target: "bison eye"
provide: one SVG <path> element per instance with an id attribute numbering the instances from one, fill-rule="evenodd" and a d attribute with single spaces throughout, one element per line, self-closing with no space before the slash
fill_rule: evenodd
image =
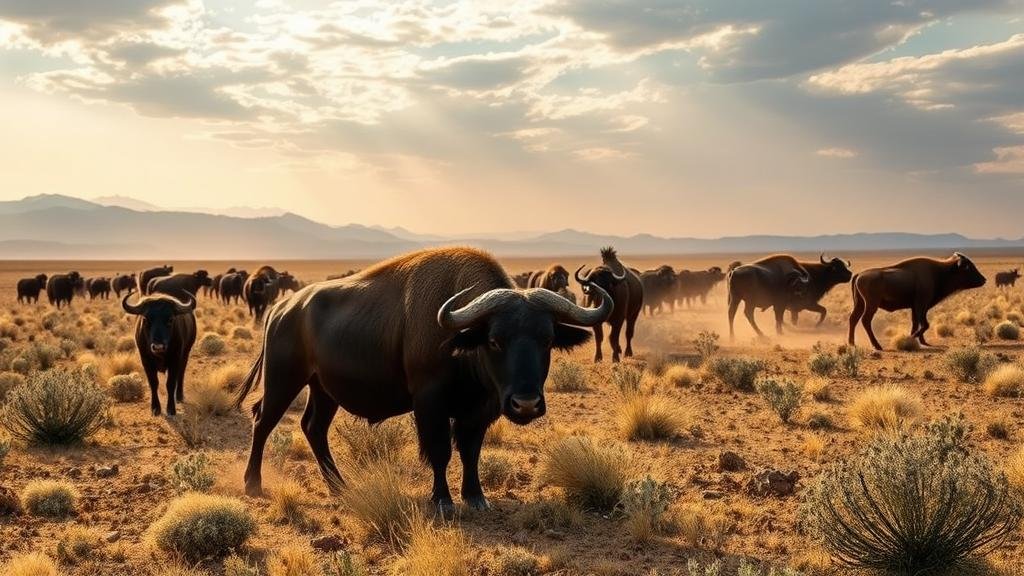
<path id="1" fill-rule="evenodd" d="M 490 348 L 495 351 L 500 351 L 501 347 L 497 340 L 493 338 L 490 338 L 488 343 Z"/>

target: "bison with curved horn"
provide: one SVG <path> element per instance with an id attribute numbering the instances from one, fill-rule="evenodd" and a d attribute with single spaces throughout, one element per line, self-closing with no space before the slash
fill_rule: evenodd
<path id="1" fill-rule="evenodd" d="M 765 309 L 772 306 L 775 316 L 776 332 L 781 335 L 785 311 L 796 301 L 801 301 L 807 292 L 810 279 L 808 271 L 792 255 L 780 254 L 763 258 L 750 264 L 738 266 L 728 276 L 728 317 L 730 338 L 734 338 L 734 319 L 740 303 L 745 303 L 744 315 L 759 337 L 764 337 L 763 333 L 757 325 L 754 316 L 755 309 Z"/>
<path id="2" fill-rule="evenodd" d="M 16 285 L 17 293 L 17 303 L 33 303 L 38 302 L 39 294 L 46 286 L 48 278 L 46 274 L 40 274 L 35 277 L 20 279 Z"/>
<path id="3" fill-rule="evenodd" d="M 160 415 L 161 411 L 158 390 L 158 373 L 166 372 L 167 414 L 173 417 L 176 413 L 175 401 L 183 402 L 184 379 L 190 352 L 196 338 L 196 323 L 194 313 L 196 302 L 195 298 L 189 298 L 184 302 L 168 295 L 160 294 L 143 297 L 134 304 L 129 304 L 130 292 L 122 300 L 122 308 L 129 314 L 138 316 L 135 333 L 135 339 L 141 362 L 151 390 L 151 409 L 154 416 Z"/>
<path id="4" fill-rule="evenodd" d="M 609 341 L 613 353 L 612 362 L 618 362 L 622 353 L 620 342 L 620 334 L 624 323 L 626 343 L 625 357 L 633 357 L 632 342 L 637 320 L 643 307 L 644 297 L 644 290 L 638 273 L 625 267 L 618 259 L 614 248 L 608 247 L 601 250 L 602 264 L 588 271 L 581 277 L 582 265 L 574 274 L 576 281 L 581 284 L 585 297 L 585 303 L 589 306 L 593 306 L 599 301 L 597 293 L 591 290 L 591 286 L 598 286 L 613 299 L 614 310 L 606 322 L 611 326 Z M 603 324 L 598 324 L 593 327 L 596 348 L 595 362 L 602 361 Z"/>
<path id="5" fill-rule="evenodd" d="M 789 306 L 792 324 L 797 325 L 800 311 L 807 310 L 820 314 L 815 326 L 820 326 L 825 320 L 828 310 L 820 304 L 820 300 L 832 289 L 837 285 L 848 283 L 852 279 L 851 265 L 850 261 L 837 258 L 826 260 L 823 253 L 819 255 L 819 261 L 799 261 L 810 277 L 808 286 L 802 298 L 794 299 Z"/>
<path id="6" fill-rule="evenodd" d="M 263 379 L 264 397 L 255 403 L 252 445 L 245 474 L 246 492 L 256 495 L 262 491 L 261 466 L 266 440 L 301 389 L 310 387 L 301 426 L 329 488 L 335 492 L 344 484 L 328 447 L 328 430 L 339 407 L 372 423 L 413 411 L 421 455 L 430 464 L 433 474 L 432 502 L 445 514 L 454 509 L 446 477 L 453 439 L 463 466 L 461 495 L 466 504 L 477 509 L 489 508 L 478 477 L 478 463 L 486 429 L 502 415 L 521 426 L 546 414 L 543 385 L 548 373 L 552 349 L 569 349 L 583 344 L 590 336 L 584 328 L 602 323 L 612 311 L 612 301 L 600 287 L 593 288 L 602 305 L 594 309 L 581 308 L 545 289 L 517 289 L 501 265 L 486 252 L 465 248 L 422 250 L 379 263 L 349 278 L 309 285 L 275 304 L 267 314 L 263 349 L 238 393 L 235 404 L 239 406 L 258 380 Z"/>
<path id="7" fill-rule="evenodd" d="M 854 306 L 849 319 L 849 345 L 855 345 L 855 331 L 857 322 L 861 321 L 872 345 L 877 351 L 882 349 L 873 332 L 871 322 L 878 309 L 890 312 L 903 309 L 911 309 L 912 326 L 910 335 L 926 347 L 925 333 L 930 326 L 926 316 L 930 309 L 954 293 L 968 289 L 979 288 L 985 285 L 986 279 L 967 256 L 957 252 L 949 258 L 941 260 L 924 257 L 911 258 L 887 267 L 864 270 L 853 277 L 852 284 Z"/>

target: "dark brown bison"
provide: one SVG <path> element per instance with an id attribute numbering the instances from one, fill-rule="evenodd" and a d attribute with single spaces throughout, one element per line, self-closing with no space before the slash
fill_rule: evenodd
<path id="1" fill-rule="evenodd" d="M 544 288 L 554 292 L 558 291 L 569 286 L 570 274 L 563 266 L 555 264 L 544 270 L 537 271 L 531 274 L 527 287 L 534 288 Z"/>
<path id="2" fill-rule="evenodd" d="M 111 283 L 111 286 L 116 296 L 120 297 L 122 291 L 130 292 L 135 289 L 137 284 L 136 279 L 136 273 L 130 274 L 120 274 L 115 276 Z"/>
<path id="3" fill-rule="evenodd" d="M 106 277 L 88 278 L 85 283 L 86 291 L 90 298 L 91 299 L 101 298 L 104 299 L 108 299 L 111 291 L 111 280 Z"/>
<path id="4" fill-rule="evenodd" d="M 57 274 L 48 278 L 46 285 L 46 290 L 49 303 L 56 306 L 59 310 L 64 304 L 70 306 L 74 296 L 84 284 L 84 280 L 77 271 L 73 271 L 66 274 Z"/>
<path id="5" fill-rule="evenodd" d="M 227 274 L 231 274 L 237 272 L 236 268 L 232 267 L 225 272 L 218 274 L 212 277 L 210 286 L 204 287 L 204 295 L 213 297 L 219 299 L 220 295 L 219 291 L 222 278 Z"/>
<path id="6" fill-rule="evenodd" d="M 531 271 L 527 271 L 518 274 L 512 277 L 514 284 L 519 288 L 525 288 L 529 287 L 530 278 L 531 279 L 535 272 Z"/>
<path id="7" fill-rule="evenodd" d="M 38 302 L 40 292 L 46 287 L 47 281 L 47 274 L 40 274 L 32 278 L 27 278 L 19 280 L 16 287 L 17 291 L 17 301 L 20 303 L 34 303 Z"/>
<path id="8" fill-rule="evenodd" d="M 850 262 L 836 258 L 826 261 L 822 253 L 817 261 L 800 261 L 801 266 L 809 273 L 810 280 L 803 297 L 799 299 L 794 299 L 789 308 L 792 324 L 797 325 L 800 311 L 807 310 L 818 313 L 819 317 L 816 325 L 820 326 L 825 320 L 827 313 L 827 309 L 819 304 L 820 300 L 833 288 L 839 284 L 845 284 L 851 280 Z"/>
<path id="9" fill-rule="evenodd" d="M 122 298 L 122 307 L 127 313 L 138 316 L 135 332 L 135 339 L 141 362 L 151 390 L 151 409 L 154 416 L 160 415 L 161 411 L 158 390 L 158 373 L 166 372 L 167 414 L 173 417 L 176 413 L 175 401 L 183 402 L 184 378 L 191 350 L 196 338 L 196 323 L 194 313 L 197 301 L 190 297 L 185 303 L 167 294 L 157 294 L 143 297 L 134 304 L 128 304 L 130 293 Z"/>
<path id="10" fill-rule="evenodd" d="M 147 290 L 150 282 L 154 278 L 172 275 L 174 268 L 172 265 L 163 265 L 165 266 L 156 267 L 145 270 L 141 272 L 137 275 L 137 286 L 140 294 L 148 294 Z"/>
<path id="11" fill-rule="evenodd" d="M 882 349 L 873 332 L 871 323 L 878 309 L 889 311 L 910 309 L 912 320 L 911 336 L 917 338 L 921 344 L 927 346 L 925 334 L 929 327 L 927 314 L 930 309 L 952 294 L 963 290 L 982 287 L 987 281 L 969 258 L 958 252 L 949 258 L 941 260 L 923 257 L 910 258 L 887 267 L 868 269 L 853 276 L 852 285 L 854 306 L 849 321 L 849 343 L 854 346 L 856 323 L 861 321 L 872 345 L 877 351 Z"/>
<path id="12" fill-rule="evenodd" d="M 272 266 L 262 266 L 246 280 L 243 289 L 243 297 L 256 324 L 262 321 L 265 310 L 276 301 L 280 293 L 279 283 L 280 275 Z"/>
<path id="13" fill-rule="evenodd" d="M 644 308 L 648 315 L 653 315 L 655 311 L 660 312 L 665 304 L 670 311 L 674 311 L 676 278 L 676 273 L 670 265 L 663 265 L 657 268 L 640 273 L 640 278 L 643 288 Z"/>
<path id="14" fill-rule="evenodd" d="M 202 288 L 210 285 L 212 281 L 206 270 L 200 269 L 192 273 L 179 273 L 151 279 L 147 286 L 147 294 L 159 293 L 172 296 L 182 301 L 187 301 L 191 299 L 196 299 Z"/>
<path id="15" fill-rule="evenodd" d="M 690 308 L 695 300 L 699 298 L 702 305 L 706 305 L 708 295 L 716 285 L 725 279 L 725 275 L 719 266 L 714 266 L 704 271 L 681 270 L 678 274 L 676 280 L 676 297 L 680 304 L 684 302 Z"/>
<path id="16" fill-rule="evenodd" d="M 1004 272 L 1000 272 L 995 275 L 995 283 L 997 287 L 1014 286 L 1017 279 L 1021 277 L 1018 267 L 1009 271 Z"/>
<path id="17" fill-rule="evenodd" d="M 585 304 L 592 307 L 599 303 L 600 292 L 589 290 L 593 286 L 599 286 L 603 292 L 609 294 L 614 304 L 614 310 L 607 320 L 610 327 L 609 342 L 613 352 L 612 361 L 618 362 L 622 353 L 619 338 L 624 323 L 626 328 L 625 333 L 626 342 L 625 357 L 630 357 L 634 354 L 631 345 L 635 330 L 636 322 L 643 307 L 644 297 L 643 287 L 638 274 L 634 271 L 626 268 L 618 259 L 614 248 L 608 247 L 601 250 L 602 264 L 581 275 L 582 266 L 575 273 L 576 280 L 583 287 Z M 603 358 L 602 350 L 603 332 L 603 324 L 598 324 L 593 327 L 596 349 L 594 362 L 600 362 Z"/>
<path id="18" fill-rule="evenodd" d="M 302 388 L 310 388 L 301 426 L 328 486 L 335 492 L 344 484 L 328 447 L 328 431 L 339 406 L 372 424 L 412 410 L 421 452 L 433 471 L 432 500 L 443 513 L 454 509 L 446 476 L 453 440 L 463 465 L 461 496 L 468 506 L 481 510 L 489 507 L 478 477 L 478 462 L 486 429 L 502 415 L 521 426 L 545 414 L 544 386 L 552 349 L 571 349 L 590 338 L 584 327 L 600 324 L 612 311 L 612 300 L 597 286 L 593 290 L 601 305 L 598 309 L 583 309 L 544 289 L 518 290 L 498 262 L 482 251 L 466 248 L 448 248 L 419 251 L 383 262 L 349 278 L 312 284 L 276 303 L 267 314 L 264 347 L 235 399 L 238 406 L 260 378 L 264 384 L 264 397 L 255 404 L 252 446 L 245 474 L 246 492 L 260 494 L 262 458 L 266 440 Z"/>
<path id="19" fill-rule="evenodd" d="M 785 311 L 796 301 L 802 300 L 806 294 L 810 280 L 809 274 L 795 258 L 789 255 L 782 254 L 766 257 L 749 264 L 739 266 L 728 275 L 728 317 L 730 338 L 734 338 L 734 317 L 741 302 L 745 304 L 744 315 L 759 337 L 764 335 L 757 325 L 754 316 L 755 309 L 773 308 L 775 315 L 776 332 L 782 335 L 782 327 Z"/>
<path id="20" fill-rule="evenodd" d="M 297 291 L 303 287 L 303 283 L 287 271 L 285 271 L 279 274 L 278 283 L 279 294 L 282 295 L 288 292 L 293 292 Z"/>
<path id="21" fill-rule="evenodd" d="M 244 270 L 240 270 L 234 273 L 227 273 L 222 277 L 218 291 L 223 303 L 226 305 L 232 302 L 237 303 L 242 298 L 245 284 L 249 276 L 248 272 Z"/>

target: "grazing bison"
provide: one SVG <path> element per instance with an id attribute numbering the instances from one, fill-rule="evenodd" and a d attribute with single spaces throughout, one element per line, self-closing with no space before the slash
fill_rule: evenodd
<path id="1" fill-rule="evenodd" d="M 118 298 L 121 296 L 121 292 L 125 291 L 130 293 L 136 286 L 136 273 L 130 274 L 120 274 L 114 277 L 111 283 L 111 286 L 115 294 Z"/>
<path id="2" fill-rule="evenodd" d="M 236 268 L 232 267 L 225 272 L 212 277 L 211 284 L 203 288 L 205 296 L 212 296 L 215 298 L 219 299 L 220 295 L 219 291 L 222 278 L 227 274 L 231 274 L 237 272 Z"/>
<path id="3" fill-rule="evenodd" d="M 764 335 L 755 322 L 754 310 L 773 307 L 776 323 L 776 332 L 782 335 L 782 327 L 785 311 L 796 301 L 802 300 L 806 294 L 810 280 L 809 272 L 792 256 L 783 254 L 770 256 L 736 268 L 728 275 L 728 315 L 730 338 L 734 338 L 734 318 L 740 302 L 745 303 L 744 315 L 759 337 Z"/>
<path id="4" fill-rule="evenodd" d="M 985 286 L 986 280 L 969 258 L 958 252 L 949 258 L 941 260 L 923 257 L 910 258 L 887 267 L 864 270 L 853 277 L 852 286 L 854 305 L 849 322 L 849 343 L 854 346 L 856 323 L 861 321 L 872 345 L 877 351 L 882 349 L 873 332 L 871 322 L 878 309 L 889 311 L 910 309 L 912 320 L 911 336 L 917 338 L 921 344 L 926 346 L 925 333 L 929 327 L 927 314 L 930 309 L 952 294 L 960 291 Z"/>
<path id="5" fill-rule="evenodd" d="M 674 269 L 668 265 L 663 265 L 655 269 L 645 271 L 639 275 L 643 287 L 644 307 L 648 315 L 653 315 L 656 311 L 660 312 L 663 305 L 667 305 L 670 311 L 674 311 L 676 276 Z"/>
<path id="6" fill-rule="evenodd" d="M 995 283 L 997 287 L 1011 286 L 1011 287 L 1015 286 L 1016 280 L 1021 277 L 1018 267 L 1009 271 L 1004 272 L 1000 272 L 995 275 Z"/>
<path id="7" fill-rule="evenodd" d="M 130 293 L 122 298 L 122 307 L 127 313 L 138 316 L 135 332 L 135 339 L 143 368 L 151 390 L 151 409 L 154 417 L 161 414 L 158 390 L 158 373 L 166 372 L 167 414 L 173 417 L 176 413 L 175 401 L 183 402 L 184 379 L 190 352 L 196 338 L 196 323 L 194 313 L 197 301 L 190 297 L 185 303 L 167 294 L 156 294 L 140 298 L 135 304 L 128 304 Z"/>
<path id="8" fill-rule="evenodd" d="M 246 280 L 243 289 L 243 298 L 248 306 L 249 312 L 257 323 L 261 322 L 266 308 L 277 300 L 280 293 L 279 279 L 281 275 L 271 266 L 262 266 Z"/>
<path id="9" fill-rule="evenodd" d="M 138 274 L 137 283 L 140 294 L 148 294 L 147 290 L 150 282 L 154 278 L 172 275 L 174 268 L 172 265 L 165 265 L 160 267 L 156 267 L 145 270 Z"/>
<path id="10" fill-rule="evenodd" d="M 702 305 L 706 305 L 708 295 L 717 284 L 725 279 L 725 275 L 719 266 L 714 266 L 705 271 L 681 270 L 677 276 L 676 283 L 676 297 L 680 303 L 685 302 L 687 307 L 691 307 L 694 300 L 699 298 Z"/>
<path id="11" fill-rule="evenodd" d="M 39 294 L 47 285 L 47 274 L 40 274 L 32 278 L 20 279 L 17 284 L 17 301 L 20 303 L 34 303 L 38 302 Z"/>
<path id="12" fill-rule="evenodd" d="M 534 273 L 533 271 L 527 271 L 516 275 L 512 277 L 514 284 L 519 288 L 527 288 Z"/>
<path id="13" fill-rule="evenodd" d="M 46 290 L 49 303 L 56 306 L 59 310 L 65 304 L 70 306 L 74 296 L 79 290 L 79 286 L 84 286 L 84 281 L 77 271 L 73 271 L 66 274 L 56 274 L 47 279 Z"/>
<path id="14" fill-rule="evenodd" d="M 196 298 L 202 287 L 210 285 L 212 281 L 206 270 L 201 269 L 191 273 L 180 273 L 151 279 L 147 286 L 147 294 L 159 293 L 169 295 L 183 301 Z"/>
<path id="15" fill-rule="evenodd" d="M 635 326 L 644 303 L 644 291 L 639 276 L 635 271 L 627 269 L 618 259 L 615 250 L 609 246 L 601 250 L 602 264 L 581 276 L 582 265 L 575 273 L 575 279 L 583 287 L 585 302 L 588 306 L 595 306 L 601 294 L 589 289 L 593 286 L 599 286 L 603 292 L 609 294 L 614 304 L 614 310 L 606 320 L 611 327 L 609 341 L 613 353 L 612 362 L 620 361 L 621 350 L 619 337 L 624 323 L 626 327 L 626 343 L 625 356 L 630 358 L 633 354 L 631 344 L 635 331 Z M 600 362 L 603 358 L 602 350 L 603 332 L 602 323 L 593 326 L 596 347 L 595 362 Z"/>
<path id="16" fill-rule="evenodd" d="M 245 284 L 249 276 L 248 271 L 241 270 L 234 273 L 227 273 L 221 279 L 218 291 L 223 303 L 226 305 L 232 302 L 237 303 L 242 298 Z"/>
<path id="17" fill-rule="evenodd" d="M 105 277 L 89 278 L 85 283 L 86 291 L 91 299 L 101 298 L 104 299 L 108 299 L 111 291 L 111 280 Z"/>
<path id="18" fill-rule="evenodd" d="M 337 491 L 344 483 L 329 451 L 328 431 L 339 406 L 372 424 L 413 411 L 421 453 L 433 471 L 432 500 L 443 514 L 454 509 L 446 477 L 453 439 L 463 466 L 461 498 L 477 510 L 490 507 L 479 482 L 478 463 L 486 429 L 502 415 L 520 426 L 544 415 L 546 408 L 543 391 L 552 349 L 569 349 L 583 344 L 590 336 L 583 328 L 603 322 L 612 311 L 612 301 L 600 287 L 592 288 L 601 305 L 596 309 L 583 309 L 544 289 L 514 289 L 512 280 L 498 262 L 485 252 L 467 248 L 448 248 L 419 251 L 382 262 L 350 278 L 313 284 L 277 303 L 268 313 L 263 349 L 239 391 L 235 405 L 239 405 L 261 377 L 265 394 L 253 407 L 254 420 L 252 445 L 245 474 L 246 492 L 260 494 L 262 458 L 266 440 L 299 392 L 308 385 L 308 400 L 300 424 L 330 490 Z"/>
<path id="19" fill-rule="evenodd" d="M 808 261 L 800 261 L 801 266 L 808 272 L 810 279 L 807 289 L 802 298 L 793 300 L 789 308 L 792 324 L 797 325 L 800 311 L 807 310 L 818 313 L 819 317 L 816 325 L 820 326 L 825 320 L 827 312 L 826 308 L 820 305 L 821 298 L 837 285 L 848 283 L 851 279 L 850 262 L 836 258 L 826 261 L 821 253 L 818 262 Z"/>

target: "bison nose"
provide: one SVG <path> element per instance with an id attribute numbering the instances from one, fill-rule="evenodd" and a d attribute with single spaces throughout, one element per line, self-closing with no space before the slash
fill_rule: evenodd
<path id="1" fill-rule="evenodd" d="M 535 415 L 539 410 L 542 399 L 540 395 L 513 395 L 510 400 L 510 406 L 515 414 L 524 416 Z"/>
<path id="2" fill-rule="evenodd" d="M 164 353 L 166 349 L 166 345 L 162 344 L 153 343 L 150 347 L 152 352 L 155 354 L 160 354 Z"/>

